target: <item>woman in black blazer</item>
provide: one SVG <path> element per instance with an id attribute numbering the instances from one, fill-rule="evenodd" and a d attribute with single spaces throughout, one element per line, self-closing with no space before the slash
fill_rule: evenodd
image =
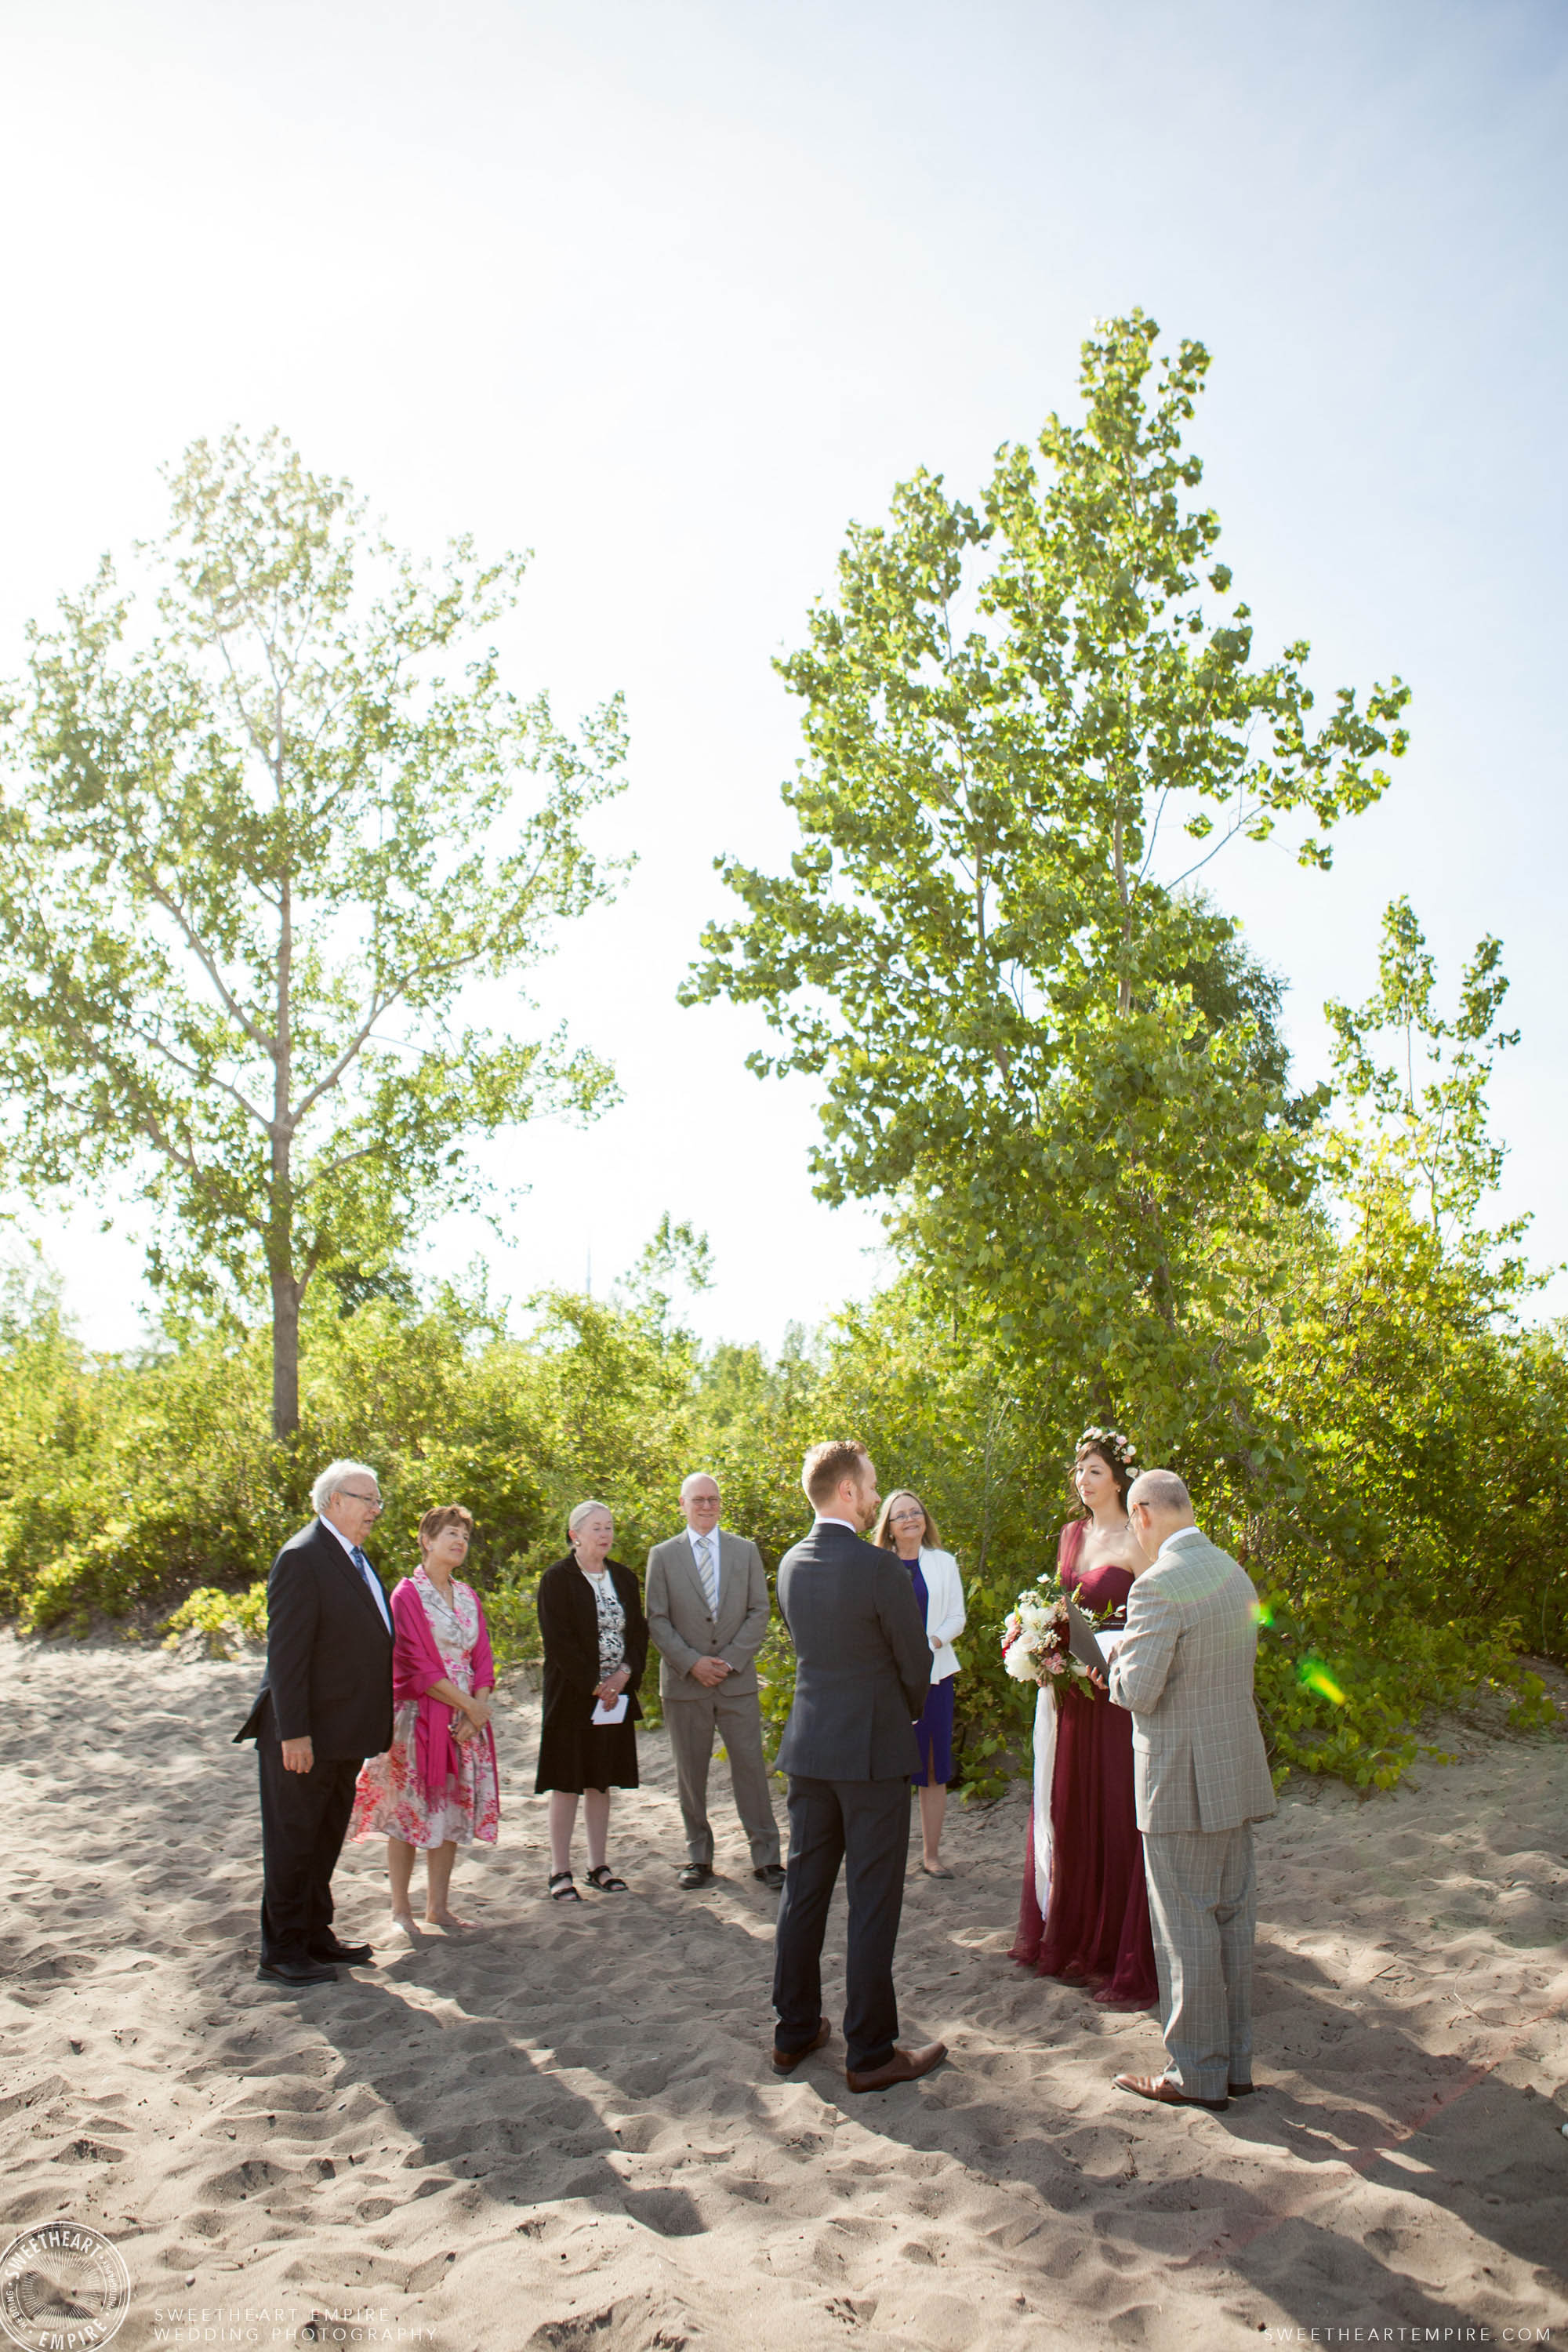
<path id="1" fill-rule="evenodd" d="M 626 1882 L 610 1872 L 606 1853 L 611 1788 L 639 1785 L 635 1724 L 643 1716 L 637 1694 L 646 1663 L 649 1634 L 636 1576 L 607 1556 L 614 1538 L 613 1517 L 604 1504 L 590 1500 L 576 1506 L 567 1525 L 572 1554 L 547 1570 L 540 1580 L 536 1602 L 544 1654 L 542 1730 L 535 1793 L 550 1792 L 551 1898 L 559 1901 L 580 1901 L 569 1862 L 579 1794 L 583 1796 L 589 1859 L 586 1884 L 599 1892 L 626 1892 Z"/>

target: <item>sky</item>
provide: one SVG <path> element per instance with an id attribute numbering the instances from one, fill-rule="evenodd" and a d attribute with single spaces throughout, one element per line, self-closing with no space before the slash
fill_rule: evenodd
<path id="1" fill-rule="evenodd" d="M 574 926 L 531 985 L 540 1013 L 615 1061 L 624 1101 L 589 1131 L 540 1123 L 496 1148 L 497 1173 L 529 1188 L 499 1239 L 460 1219 L 431 1235 L 428 1269 L 489 1257 L 493 1292 L 521 1301 L 547 1283 L 607 1287 L 668 1211 L 710 1235 L 717 1279 L 691 1314 L 706 1339 L 779 1340 L 868 1290 L 888 1271 L 871 1207 L 830 1211 L 811 1197 L 812 1087 L 749 1075 L 760 1015 L 675 1002 L 703 923 L 725 910 L 716 856 L 780 867 L 795 836 L 777 795 L 800 751 L 796 713 L 771 664 L 798 644 L 852 519 L 873 522 L 918 465 L 973 494 L 998 446 L 1074 407 L 1079 345 L 1096 320 L 1140 306 L 1215 359 L 1193 438 L 1263 651 L 1305 635 L 1320 695 L 1398 672 L 1412 685 L 1412 749 L 1381 805 L 1337 832 L 1330 876 L 1298 869 L 1286 845 L 1230 849 L 1207 879 L 1289 987 L 1286 1018 L 1300 1084 L 1327 1073 L 1323 999 L 1369 992 L 1383 907 L 1408 892 L 1450 982 L 1484 933 L 1501 938 L 1521 1044 L 1501 1064 L 1492 1101 L 1510 1153 L 1499 1214 L 1532 1212 L 1538 1260 L 1568 1259 L 1563 913 L 1568 842 L 1562 730 L 1568 18 L 1555 0 L 1332 5 L 882 0 L 8 0 L 0 16 L 0 196 L 7 363 L 0 378 L 0 676 L 20 667 L 24 623 L 163 520 L 160 469 L 197 436 L 280 425 L 313 468 L 350 477 L 400 542 L 436 551 L 454 531 L 534 553 L 506 657 L 513 682 L 570 716 L 625 689 L 633 782 L 598 836 L 639 862 L 617 905 Z M 134 1213 L 41 1213 L 14 1202 L 13 1249 L 39 1243 L 92 1345 L 132 1345 L 147 1311 Z"/>

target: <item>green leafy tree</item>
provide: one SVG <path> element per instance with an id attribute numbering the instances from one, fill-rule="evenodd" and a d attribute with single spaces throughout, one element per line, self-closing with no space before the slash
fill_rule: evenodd
<path id="1" fill-rule="evenodd" d="M 1266 1490 L 1219 1478 L 1208 1501 L 1269 1595 L 1271 1618 L 1259 1664 L 1259 1691 L 1279 1759 L 1386 1786 L 1415 1754 L 1415 1721 L 1424 1704 L 1452 1703 L 1483 1679 L 1511 1681 L 1521 1643 L 1561 1644 L 1565 1580 L 1556 1505 L 1568 1472 L 1562 1438 L 1565 1369 L 1560 1336 L 1520 1328 L 1518 1302 L 1541 1281 L 1516 1250 L 1529 1219 L 1487 1230 L 1481 1204 L 1500 1176 L 1504 1150 L 1489 1130 L 1487 1090 L 1497 1054 L 1517 1041 L 1497 1025 L 1507 986 L 1499 941 L 1485 938 L 1463 971 L 1454 1014 L 1439 1010 L 1436 964 L 1407 898 L 1397 899 L 1383 918 L 1378 986 L 1363 1006 L 1327 1005 L 1347 1118 L 1321 1136 L 1321 1192 L 1279 1236 L 1289 1289 L 1268 1304 L 1252 1411 L 1275 1436 Z"/>
<path id="2" fill-rule="evenodd" d="M 610 1071 L 590 1054 L 465 1024 L 462 993 L 472 979 L 516 975 L 547 950 L 552 926 L 608 895 L 616 876 L 584 844 L 582 820 L 619 785 L 624 710 L 615 697 L 568 737 L 544 698 L 518 701 L 482 636 L 516 601 L 521 559 L 480 562 L 464 539 L 432 570 L 370 534 L 346 484 L 311 474 L 276 432 L 252 445 L 237 433 L 191 447 L 172 480 L 172 524 L 145 555 L 157 594 L 150 613 L 120 590 L 109 561 L 50 629 L 32 629 L 29 673 L 9 705 L 11 781 L 0 815 L 0 1092 L 11 1106 L 10 1175 L 35 1194 L 124 1177 L 154 1212 L 152 1276 L 185 1299 L 268 1297 L 273 1338 L 272 1419 L 280 1438 L 298 1428 L 300 1307 L 317 1273 L 374 1286 L 426 1218 L 483 1196 L 466 1143 L 555 1107 L 589 1116 L 612 1090 Z M 521 814 L 512 796 L 524 773 L 537 787 Z M 448 659 L 478 637 L 459 675 Z"/>
<path id="3" fill-rule="evenodd" d="M 1407 897 L 1391 902 L 1384 915 L 1377 989 L 1359 1009 L 1331 1000 L 1325 1008 L 1334 1035 L 1333 1058 L 1347 1097 L 1380 1121 L 1372 1137 L 1343 1138 L 1354 1155 L 1371 1140 L 1382 1164 L 1420 1201 L 1438 1250 L 1460 1246 L 1472 1253 L 1521 1238 L 1530 1220 L 1515 1220 L 1494 1235 L 1479 1232 L 1474 1222 L 1482 1199 L 1500 1180 L 1506 1149 L 1489 1131 L 1487 1092 L 1497 1055 L 1518 1043 L 1519 1031 L 1499 1031 L 1496 1022 L 1509 986 L 1497 938 L 1483 938 L 1462 974 L 1458 1008 L 1449 1020 L 1435 1003 L 1436 962 Z M 1394 1057 L 1384 1063 L 1374 1058 L 1371 1039 L 1387 1034 Z"/>
<path id="4" fill-rule="evenodd" d="M 888 524 L 850 529 L 835 601 L 813 610 L 808 645 L 778 666 L 802 706 L 806 753 L 784 793 L 802 835 L 785 876 L 721 862 L 744 915 L 710 927 L 685 997 L 758 1003 L 784 1045 L 753 1067 L 808 1072 L 824 1088 L 816 1190 L 827 1200 L 882 1196 L 905 1255 L 984 1321 L 991 1344 L 1058 1367 L 1098 1412 L 1135 1409 L 1150 1443 L 1236 1409 L 1237 1376 L 1256 1337 L 1235 1310 L 1232 1244 L 1308 1183 L 1280 1058 L 1267 1052 L 1268 991 L 1234 985 L 1249 963 L 1194 878 L 1226 842 L 1303 819 L 1302 861 L 1326 866 L 1328 829 L 1378 797 L 1404 745 L 1404 685 L 1342 690 L 1317 723 L 1301 642 L 1256 664 L 1251 614 L 1215 555 L 1218 519 L 1191 500 L 1202 467 L 1182 444 L 1209 361 L 1193 341 L 1154 364 L 1154 323 L 1134 312 L 1084 346 L 1084 425 L 1048 419 L 1037 448 L 1005 446 L 979 509 L 954 499 L 925 471 L 898 488 Z"/>

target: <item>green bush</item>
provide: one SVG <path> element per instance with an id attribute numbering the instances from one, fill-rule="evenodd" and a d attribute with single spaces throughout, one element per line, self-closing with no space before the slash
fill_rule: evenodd
<path id="1" fill-rule="evenodd" d="M 164 1622 L 165 1647 L 174 1647 L 184 1634 L 194 1632 L 202 1634 L 211 1656 L 232 1656 L 237 1642 L 264 1643 L 267 1632 L 267 1582 L 262 1579 L 239 1595 L 209 1586 L 196 1588 Z"/>
<path id="2" fill-rule="evenodd" d="M 1054 1563 L 1059 1525 L 1075 1508 L 1068 1470 L 1083 1420 L 1113 1418 L 1140 1436 L 1137 1399 L 1084 1399 L 1049 1365 L 1024 1368 L 908 1278 L 772 1361 L 756 1347 L 699 1350 L 659 1302 L 546 1297 L 521 1335 L 503 1328 L 479 1300 L 374 1297 L 349 1313 L 315 1311 L 304 1335 L 301 1439 L 283 1448 L 269 1437 L 266 1336 L 215 1331 L 121 1359 L 92 1356 L 68 1332 L 50 1286 L 15 1276 L 0 1297 L 0 1601 L 26 1630 L 83 1629 L 101 1614 L 226 1647 L 265 1631 L 265 1572 L 279 1543 L 305 1520 L 313 1470 L 340 1454 L 374 1463 L 387 1501 L 374 1555 L 389 1584 L 415 1563 L 416 1522 L 432 1504 L 462 1500 L 478 1521 L 471 1568 L 501 1661 L 538 1658 L 537 1577 L 564 1549 L 567 1510 L 592 1494 L 616 1513 L 617 1555 L 641 1571 L 648 1545 L 677 1529 L 679 1477 L 702 1465 L 721 1481 L 727 1526 L 756 1538 L 770 1570 L 809 1522 L 797 1479 L 805 1445 L 822 1434 L 858 1433 L 870 1445 L 885 1491 L 907 1484 L 923 1495 L 961 1563 L 970 1612 L 957 1693 L 959 1770 L 968 1790 L 993 1794 L 1027 1759 L 1034 1693 L 1005 1677 L 996 1635 L 1016 1591 Z M 1568 1570 L 1563 1508 L 1568 1378 L 1561 1334 L 1520 1331 L 1480 1310 L 1473 1281 L 1382 1201 L 1346 1238 L 1306 1223 L 1291 1233 L 1290 1307 L 1266 1316 L 1248 1428 L 1194 1431 L 1173 1463 L 1192 1484 L 1203 1524 L 1247 1564 L 1267 1601 L 1257 1688 L 1275 1768 L 1334 1772 L 1360 1786 L 1391 1786 L 1416 1754 L 1420 1716 L 1497 1683 L 1516 1692 L 1515 1722 L 1547 1724 L 1556 1714 L 1515 1653 L 1563 1655 Z M 776 1617 L 759 1662 L 767 1737 L 775 1745 L 793 1696 L 793 1651 Z M 644 1696 L 657 1719 L 657 1673 Z"/>

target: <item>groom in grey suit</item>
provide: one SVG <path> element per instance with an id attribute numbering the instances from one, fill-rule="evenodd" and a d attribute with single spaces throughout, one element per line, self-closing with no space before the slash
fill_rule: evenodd
<path id="1" fill-rule="evenodd" d="M 1136 1818 L 1141 1828 L 1168 2065 L 1161 2076 L 1117 2075 L 1117 2086 L 1163 2104 L 1225 2110 L 1231 2097 L 1251 2093 L 1251 2009 L 1256 1884 L 1252 1823 L 1277 1809 L 1252 1693 L 1258 1604 L 1246 1572 L 1196 1528 L 1188 1489 L 1173 1472 L 1151 1469 L 1135 1480 L 1126 1500 L 1134 1541 L 1147 1565 L 1135 1575 L 1123 1633 L 1109 1664 L 1110 1696 L 1132 1713 Z"/>
<path id="2" fill-rule="evenodd" d="M 764 1564 L 755 1544 L 720 1529 L 721 1493 L 708 1473 L 692 1473 L 679 1490 L 687 1532 L 652 1547 L 647 1566 L 646 1605 L 651 1640 L 660 1654 L 660 1696 L 671 1748 L 689 1858 L 678 1875 L 682 1888 L 694 1889 L 713 1879 L 713 1836 L 707 1811 L 707 1790 L 715 1731 L 724 1743 L 736 1807 L 750 1843 L 754 1877 L 776 1891 L 785 1881 L 763 1748 L 756 1654 L 767 1633 L 771 1611 Z"/>

